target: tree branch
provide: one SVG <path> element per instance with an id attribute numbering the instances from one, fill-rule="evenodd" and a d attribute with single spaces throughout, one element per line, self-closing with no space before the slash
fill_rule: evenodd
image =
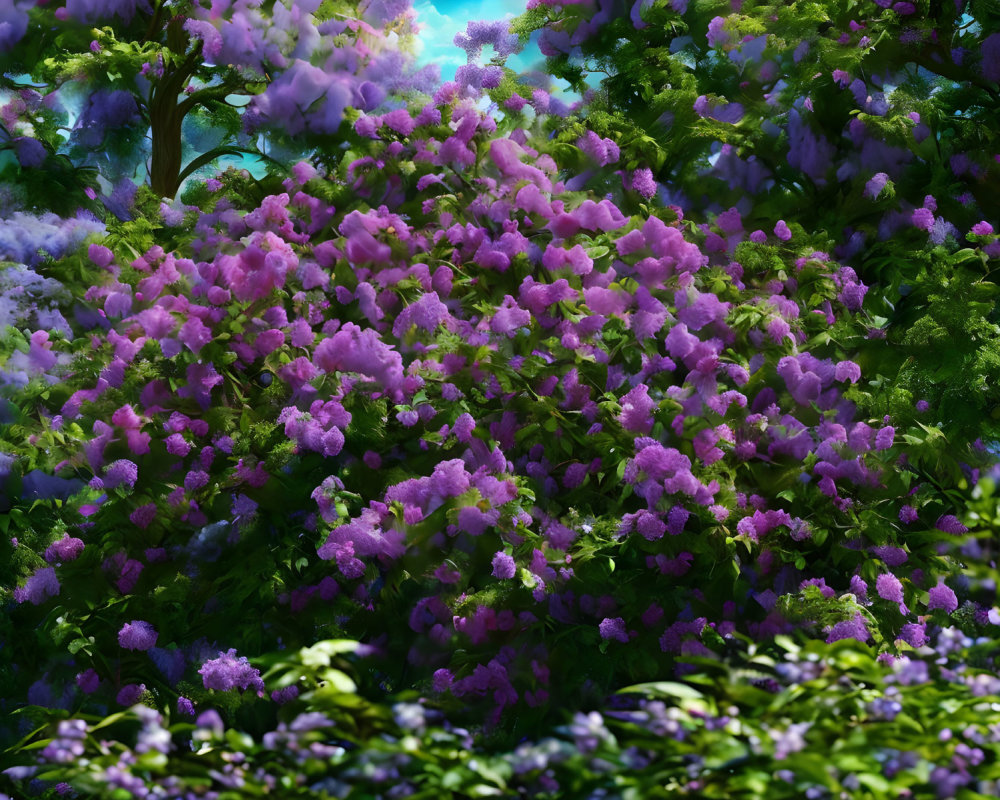
<path id="1" fill-rule="evenodd" d="M 210 86 L 196 91 L 180 103 L 178 107 L 183 115 L 185 115 L 198 105 L 203 105 L 207 102 L 213 100 L 224 100 L 226 96 L 233 93 L 232 87 L 218 86 Z"/>

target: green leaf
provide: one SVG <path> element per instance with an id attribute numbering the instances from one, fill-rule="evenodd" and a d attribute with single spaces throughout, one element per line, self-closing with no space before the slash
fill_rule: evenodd
<path id="1" fill-rule="evenodd" d="M 705 695 L 698 690 L 686 684 L 669 681 L 657 681 L 653 682 L 632 685 L 616 691 L 617 694 L 642 694 L 654 697 L 666 697 L 689 700 L 702 699 Z"/>

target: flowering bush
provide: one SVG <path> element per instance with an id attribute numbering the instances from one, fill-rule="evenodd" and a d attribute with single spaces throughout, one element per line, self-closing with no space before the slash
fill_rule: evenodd
<path id="1" fill-rule="evenodd" d="M 367 95 L 330 66 L 296 61 L 258 93 L 244 117 L 281 119 L 306 160 L 274 166 L 262 180 L 232 169 L 190 184 L 178 200 L 141 186 L 119 214 L 19 215 L 1 252 L 3 275 L 28 280 L 8 301 L 0 347 L 0 489 L 4 490 L 2 702 L 7 791 L 177 797 L 282 791 L 311 796 L 522 793 L 535 796 L 665 795 L 814 797 L 865 790 L 877 797 L 996 789 L 991 638 L 999 622 L 987 537 L 997 517 L 992 459 L 962 407 L 951 413 L 943 353 L 929 346 L 962 329 L 963 387 L 991 375 L 993 225 L 976 224 L 964 249 L 896 228 L 887 235 L 913 262 L 881 272 L 859 255 L 862 241 L 788 201 L 824 174 L 810 159 L 825 150 L 794 107 L 782 119 L 789 142 L 787 186 L 687 199 L 654 161 L 635 158 L 651 141 L 611 137 L 617 77 L 576 110 L 536 89 L 531 115 L 511 100 L 530 85 L 510 72 L 475 83 L 470 70 L 426 96 Z M 543 46 L 572 57 L 617 29 L 651 33 L 653 11 L 698 27 L 706 8 L 640 3 L 626 16 L 609 6 L 531 7 L 516 29 L 543 28 Z M 166 24 L 166 35 L 197 38 L 211 68 L 242 75 L 292 57 L 293 40 L 252 39 L 266 20 L 258 6 Z M 706 126 L 686 137 L 691 170 L 702 142 L 762 109 L 717 91 L 691 106 Z M 903 202 L 883 151 L 874 174 L 829 213 L 849 214 L 855 202 Z M 705 79 L 721 83 L 784 43 L 761 30 Z M 486 43 L 502 58 L 516 48 L 503 26 L 474 24 L 457 40 L 475 64 Z M 708 48 L 723 48 L 753 16 L 706 19 Z M 911 267 L 927 299 L 888 311 Z M 373 26 L 405 17 L 403 6 L 370 3 L 362 10 Z M 271 13 L 307 27 L 318 8 L 276 5 Z M 87 21 L 98 10 L 68 7 L 43 12 Z M 300 90 L 313 99 L 307 109 L 283 106 Z M 693 81 L 680 54 L 671 69 Z M 506 109 L 483 107 L 482 88 Z M 896 17 L 869 22 L 891 33 Z M 169 63 L 159 81 L 185 71 Z"/>

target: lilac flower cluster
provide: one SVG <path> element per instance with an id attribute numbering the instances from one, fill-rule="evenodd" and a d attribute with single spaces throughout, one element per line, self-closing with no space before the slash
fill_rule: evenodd
<path id="1" fill-rule="evenodd" d="M 251 666 L 245 656 L 237 658 L 235 649 L 231 649 L 224 653 L 220 652 L 218 658 L 206 660 L 198 671 L 202 677 L 205 688 L 220 691 L 227 691 L 238 687 L 241 691 L 252 689 L 258 693 L 263 693 L 264 687 L 259 671 Z"/>

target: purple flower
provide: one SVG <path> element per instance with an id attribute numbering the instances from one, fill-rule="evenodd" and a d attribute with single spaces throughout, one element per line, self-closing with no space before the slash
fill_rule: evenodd
<path id="1" fill-rule="evenodd" d="M 729 41 L 729 34 L 724 30 L 725 18 L 720 16 L 716 16 L 709 22 L 707 34 L 707 40 L 709 47 L 714 47 L 725 44 Z"/>
<path id="2" fill-rule="evenodd" d="M 187 384 L 178 389 L 177 394 L 182 397 L 189 397 L 196 400 L 203 409 L 207 409 L 211 403 L 210 392 L 213 387 L 223 382 L 223 376 L 219 374 L 212 363 L 206 364 L 198 363 L 189 365 L 186 372 L 186 378 Z"/>
<path id="3" fill-rule="evenodd" d="M 982 62 L 981 67 L 983 75 L 987 80 L 995 82 L 1000 82 L 1000 33 L 994 33 L 982 41 L 981 48 L 981 52 Z"/>
<path id="4" fill-rule="evenodd" d="M 132 461 L 125 459 L 120 459 L 113 462 L 106 467 L 105 475 L 103 479 L 105 489 L 113 489 L 124 484 L 131 489 L 137 480 L 138 476 L 138 466 Z"/>
<path id="5" fill-rule="evenodd" d="M 934 216 L 933 211 L 927 208 L 919 208 L 914 211 L 912 215 L 911 220 L 914 226 L 923 230 L 930 231 L 934 224 Z"/>
<path id="6" fill-rule="evenodd" d="M 329 373 L 337 371 L 358 373 L 375 379 L 393 396 L 400 396 L 403 379 L 402 356 L 390 346 L 382 342 L 375 330 L 368 328 L 363 330 L 353 323 L 347 322 L 333 336 L 322 341 L 315 350 L 314 361 L 319 368 Z"/>
<path id="7" fill-rule="evenodd" d="M 98 149 L 104 141 L 107 132 L 127 127 L 139 120 L 139 110 L 134 96 L 130 91 L 99 89 L 88 97 L 72 133 L 72 139 L 84 147 Z M 71 0 L 67 8 L 72 4 Z"/>
<path id="8" fill-rule="evenodd" d="M 956 516 L 952 515 L 943 515 L 937 521 L 935 525 L 937 529 L 949 534 L 960 535 L 968 532 L 968 528 L 962 524 Z"/>
<path id="9" fill-rule="evenodd" d="M 405 427 L 413 427 L 419 420 L 419 416 L 416 410 L 400 410 L 396 416 L 397 420 Z"/>
<path id="10" fill-rule="evenodd" d="M 177 649 L 167 649 L 160 647 L 153 647 L 148 650 L 150 658 L 159 670 L 167 679 L 172 687 L 183 677 L 186 668 L 186 661 L 182 652 Z"/>
<path id="11" fill-rule="evenodd" d="M 264 685 L 258 670 L 251 666 L 245 656 L 237 658 L 235 649 L 231 649 L 224 653 L 220 652 L 218 658 L 205 661 L 199 671 L 202 676 L 205 688 L 222 691 L 227 691 L 234 688 L 245 690 L 251 687 L 261 694 L 264 690 Z"/>
<path id="12" fill-rule="evenodd" d="M 592 158 L 601 166 L 617 162 L 620 156 L 620 150 L 616 142 L 610 139 L 603 139 L 589 129 L 584 136 L 577 140 L 577 146 L 585 153 Z"/>
<path id="13" fill-rule="evenodd" d="M 336 72 L 328 72 L 300 59 L 296 59 L 268 87 L 264 93 L 255 97 L 250 108 L 259 119 L 274 124 L 279 124 L 293 136 L 301 133 L 305 130 L 318 134 L 332 134 L 339 126 L 345 109 L 351 102 L 351 91 L 348 83 Z M 378 104 L 363 101 L 362 105 L 373 106 Z"/>
<path id="14" fill-rule="evenodd" d="M 30 576 L 23 587 L 14 590 L 14 598 L 16 602 L 21 603 L 27 601 L 34 605 L 39 605 L 46 600 L 59 594 L 61 585 L 56 577 L 54 568 L 49 567 L 40 569 Z"/>
<path id="15" fill-rule="evenodd" d="M 620 617 L 614 618 L 604 618 L 599 625 L 599 632 L 602 639 L 607 640 L 614 640 L 625 643 L 629 642 L 629 637 L 625 625 L 624 619 Z"/>
<path id="16" fill-rule="evenodd" d="M 188 716 L 195 716 L 195 709 L 191 700 L 183 696 L 179 696 L 176 703 L 178 713 Z"/>
<path id="17" fill-rule="evenodd" d="M 181 433 L 174 433 L 167 437 L 164 441 L 166 449 L 169 454 L 181 457 L 187 456 L 191 449 L 191 444 L 186 441 Z"/>
<path id="18" fill-rule="evenodd" d="M 67 562 L 75 560 L 84 548 L 83 540 L 64 534 L 63 538 L 54 543 L 47 548 L 44 554 L 44 558 L 48 563 Z"/>
<path id="19" fill-rule="evenodd" d="M 656 182 L 650 169 L 644 167 L 636 170 L 633 174 L 632 183 L 632 189 L 646 199 L 652 198 L 656 193 Z"/>
<path id="20" fill-rule="evenodd" d="M 919 516 L 917 509 L 911 505 L 904 505 L 900 510 L 898 515 L 901 522 L 905 524 L 909 524 L 917 520 Z"/>
<path id="21" fill-rule="evenodd" d="M 44 163 L 48 153 L 43 144 L 35 138 L 27 137 L 17 137 L 12 140 L 16 156 L 21 166 L 27 168 L 38 168 Z"/>
<path id="22" fill-rule="evenodd" d="M 147 622 L 139 620 L 134 620 L 130 623 L 126 623 L 119 632 L 118 637 L 119 644 L 123 649 L 147 651 L 155 645 L 158 637 L 156 630 Z"/>
<path id="23" fill-rule="evenodd" d="M 140 698 L 146 690 L 145 684 L 126 684 L 117 694 L 116 700 L 119 705 L 125 707 L 129 707 L 138 703 Z"/>
<path id="24" fill-rule="evenodd" d="M 791 232 L 784 220 L 779 220 L 774 227 L 774 233 L 776 237 L 782 241 L 789 241 L 792 236 Z"/>
<path id="25" fill-rule="evenodd" d="M 244 494 L 234 495 L 231 506 L 231 513 L 236 518 L 247 518 L 253 515 L 256 511 L 259 504 Z"/>
<path id="26" fill-rule="evenodd" d="M 898 566 L 904 563 L 908 560 L 908 555 L 903 548 L 887 545 L 875 546 L 870 548 L 870 552 L 877 556 L 888 566 L 893 567 Z"/>
<path id="27" fill-rule="evenodd" d="M 893 575 L 888 573 L 879 575 L 876 580 L 876 592 L 882 599 L 899 604 L 904 603 L 903 594 L 903 588 L 901 582 Z"/>
<path id="28" fill-rule="evenodd" d="M 920 623 L 909 623 L 902 626 L 899 638 L 915 648 L 923 647 L 927 642 L 926 629 L 924 624 Z"/>
<path id="29" fill-rule="evenodd" d="M 447 669 L 442 668 L 435 671 L 433 675 L 433 685 L 434 691 L 441 693 L 449 689 L 452 685 L 454 681 L 454 675 Z"/>
<path id="30" fill-rule="evenodd" d="M 929 597 L 927 605 L 928 610 L 942 609 L 949 614 L 957 609 L 958 605 L 957 598 L 953 590 L 942 582 L 929 590 Z"/>
<path id="31" fill-rule="evenodd" d="M 509 32 L 509 22 L 502 20 L 495 21 L 470 21 L 467 25 L 466 31 L 458 33 L 454 38 L 453 43 L 464 50 L 470 60 L 478 59 L 484 46 L 491 46 L 495 54 L 501 56 L 507 56 L 520 51 L 521 46 L 517 35 Z"/>
<path id="32" fill-rule="evenodd" d="M 492 561 L 492 576 L 502 580 L 510 579 L 514 577 L 516 573 L 516 565 L 514 559 L 509 555 L 501 551 L 496 553 Z"/>
<path id="33" fill-rule="evenodd" d="M 838 296 L 838 300 L 849 310 L 853 311 L 857 311 L 861 309 L 868 287 L 862 283 L 850 281 L 844 284 Z"/>
<path id="34" fill-rule="evenodd" d="M 874 175 L 866 184 L 864 192 L 864 196 L 870 199 L 874 200 L 878 198 L 887 184 L 889 179 L 887 174 L 883 172 L 879 172 Z"/>
<path id="35" fill-rule="evenodd" d="M 14 47 L 24 36 L 27 31 L 29 21 L 28 10 L 32 5 L 9 2 L 4 4 L 0 12 L 0 51 L 5 53 Z"/>
<path id="36" fill-rule="evenodd" d="M 374 26 L 381 27 L 407 13 L 411 8 L 409 0 L 362 0 L 358 7 L 362 13 L 365 20 Z"/>
<path id="37" fill-rule="evenodd" d="M 208 484 L 210 477 L 204 470 L 192 470 L 186 474 L 184 481 L 184 485 L 187 490 L 193 491 L 203 487 Z"/>
<path id="38" fill-rule="evenodd" d="M 885 426 L 877 431 L 875 439 L 875 451 L 881 451 L 886 450 L 892 447 L 894 439 L 895 431 L 892 426 Z"/>
<path id="39" fill-rule="evenodd" d="M 652 412 L 657 408 L 657 404 L 648 396 L 648 387 L 643 382 L 634 387 L 620 399 L 621 411 L 617 418 L 625 430 L 644 434 L 650 432 L 654 423 Z"/>
<path id="40" fill-rule="evenodd" d="M 298 697 L 299 693 L 298 687 L 294 685 L 290 685 L 281 689 L 276 690 L 271 693 L 271 698 L 277 705 L 283 705 L 293 701 Z"/>
<path id="41" fill-rule="evenodd" d="M 131 512 L 129 516 L 130 521 L 137 526 L 143 529 L 147 528 L 155 518 L 157 511 L 157 507 L 155 503 L 147 503 Z"/>
<path id="42" fill-rule="evenodd" d="M 99 687 L 100 683 L 100 679 L 96 671 L 92 667 L 76 675 L 76 681 L 77 685 L 84 694 L 93 694 Z"/>
<path id="43" fill-rule="evenodd" d="M 190 349 L 193 353 L 197 353 L 212 340 L 212 332 L 201 320 L 196 317 L 191 317 L 182 325 L 177 337 L 181 343 Z"/>
<path id="44" fill-rule="evenodd" d="M 864 642 L 868 641 L 870 635 L 864 622 L 863 617 L 859 614 L 849 620 L 846 620 L 836 623 L 831 629 L 826 640 L 828 643 L 851 638 Z"/>
<path id="45" fill-rule="evenodd" d="M 690 512 L 682 506 L 674 505 L 667 514 L 667 526 L 668 532 L 672 535 L 678 535 L 682 533 L 687 521 L 690 516 Z"/>
<path id="46" fill-rule="evenodd" d="M 993 226 L 986 221 L 980 221 L 973 226 L 970 232 L 972 235 L 983 236 L 993 235 L 994 231 Z"/>

